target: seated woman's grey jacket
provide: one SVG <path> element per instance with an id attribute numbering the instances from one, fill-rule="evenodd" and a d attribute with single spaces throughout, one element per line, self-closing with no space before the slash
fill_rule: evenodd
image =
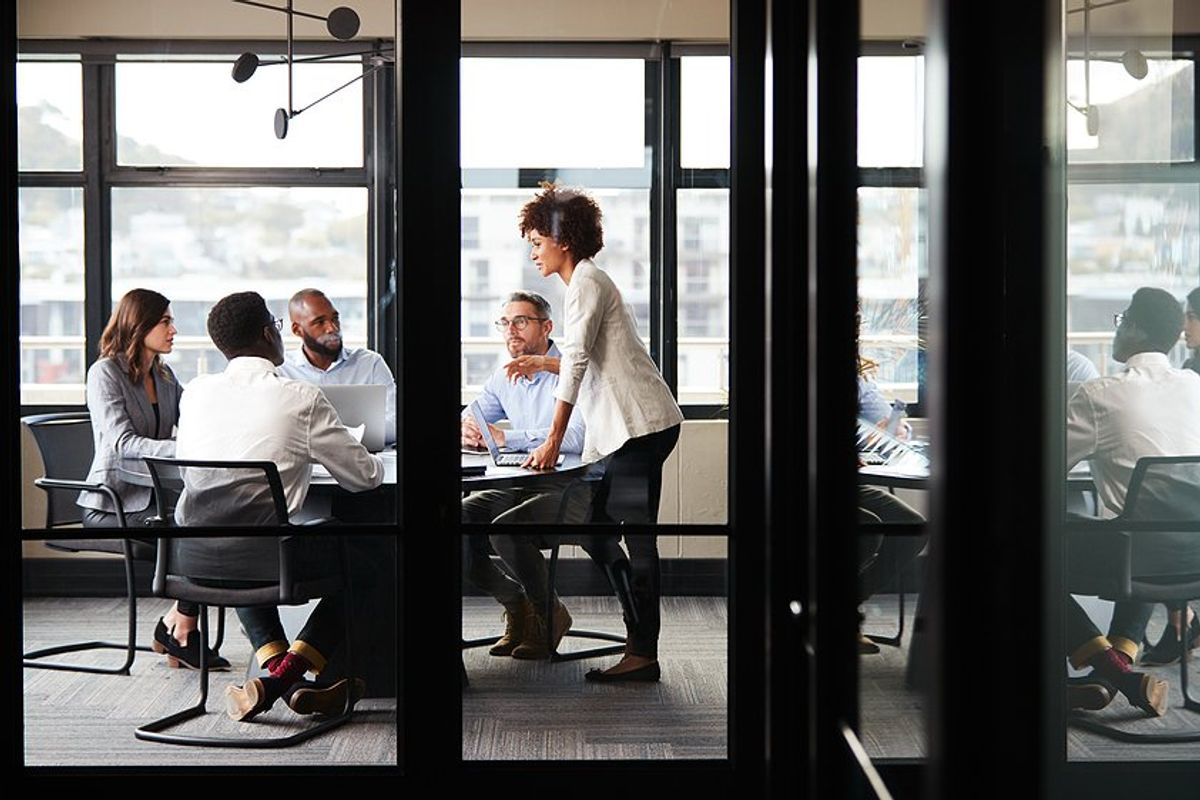
<path id="1" fill-rule="evenodd" d="M 120 478 L 119 466 L 123 458 L 139 458 L 144 455 L 171 457 L 175 454 L 175 441 L 170 438 L 177 419 L 182 387 L 169 367 L 163 365 L 167 378 L 156 370 L 152 371 L 159 403 L 159 420 L 156 428 L 154 411 L 144 388 L 132 383 L 125 368 L 127 361 L 123 356 L 99 359 L 87 372 L 87 403 L 91 416 L 94 444 L 94 455 L 87 481 L 108 485 L 120 497 L 126 513 L 144 511 L 150 506 L 151 488 L 127 483 Z M 76 500 L 80 507 L 116 513 L 103 493 L 83 491 Z"/>

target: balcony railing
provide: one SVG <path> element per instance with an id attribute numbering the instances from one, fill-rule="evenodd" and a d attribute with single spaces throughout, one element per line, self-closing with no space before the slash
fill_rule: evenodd
<path id="1" fill-rule="evenodd" d="M 680 376 L 679 399 L 683 405 L 727 405 L 729 401 L 729 345 L 727 340 L 717 337 L 679 337 L 679 353 L 687 360 L 689 374 L 693 372 L 699 377 Z M 224 363 L 207 336 L 176 336 L 170 362 L 179 375 L 189 377 L 223 369 Z M 484 355 L 494 356 L 493 369 L 501 364 L 507 355 L 500 343 L 493 337 L 466 337 L 461 340 L 460 377 L 462 403 L 467 404 L 479 394 L 482 384 L 469 378 L 469 357 Z M 84 382 L 44 383 L 22 381 L 21 402 L 25 405 L 78 405 L 84 402 Z M 1068 335 L 1068 347 L 1087 353 L 1102 375 L 1110 374 L 1112 363 L 1111 357 L 1112 331 L 1074 332 Z M 21 354 L 34 351 L 83 351 L 84 336 L 55 336 L 27 335 L 20 338 Z M 892 350 L 916 349 L 917 337 L 913 335 L 878 334 L 862 336 L 863 349 L 881 348 Z M 885 393 L 913 402 L 917 395 L 917 382 L 881 382 L 881 388 Z M 352 347 L 366 347 L 366 338 L 346 337 L 345 344 Z M 1184 345 L 1182 339 L 1172 360 L 1182 361 Z M 709 365 L 704 370 L 695 365 Z"/>

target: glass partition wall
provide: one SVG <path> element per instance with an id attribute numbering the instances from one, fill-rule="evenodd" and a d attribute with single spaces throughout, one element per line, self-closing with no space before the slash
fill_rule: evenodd
<path id="1" fill-rule="evenodd" d="M 464 4 L 460 80 L 460 358 L 462 426 L 462 760 L 481 770 L 490 761 L 675 761 L 723 763 L 730 757 L 730 420 L 732 413 L 730 298 L 730 72 L 728 43 L 672 43 L 669 21 L 655 44 L 595 42 L 565 8 L 556 19 L 527 19 L 526 41 L 485 41 L 490 22 L 483 8 Z M 558 386 L 576 385 L 555 471 L 541 474 L 519 465 L 540 456 L 554 426 Z M 508 370 L 523 361 L 532 365 L 527 375 Z M 496 713 L 517 703 L 521 714 Z M 572 254 L 565 272 L 561 244 Z"/>

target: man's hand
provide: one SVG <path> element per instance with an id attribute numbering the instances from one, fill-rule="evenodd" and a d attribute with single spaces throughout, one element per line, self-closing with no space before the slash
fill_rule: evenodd
<path id="1" fill-rule="evenodd" d="M 544 371 L 546 362 L 546 357 L 538 355 L 522 355 L 507 363 L 504 368 L 510 382 L 515 382 L 520 376 L 530 379 L 539 372 Z"/>
<path id="2" fill-rule="evenodd" d="M 545 442 L 531 453 L 522 466 L 537 469 L 554 469 L 557 463 L 561 442 L 553 438 L 548 438 Z"/>
<path id="3" fill-rule="evenodd" d="M 461 441 L 463 446 L 475 448 L 485 448 L 486 445 L 474 417 L 466 417 L 462 419 L 461 432 Z M 488 426 L 498 447 L 503 447 L 506 441 L 505 432 L 501 429 L 490 424 Z"/>

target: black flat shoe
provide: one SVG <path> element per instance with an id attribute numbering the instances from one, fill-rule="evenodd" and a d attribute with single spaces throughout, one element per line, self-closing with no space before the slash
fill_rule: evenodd
<path id="1" fill-rule="evenodd" d="M 598 669 L 592 669 L 585 674 L 585 680 L 593 682 L 658 682 L 661 676 L 659 662 L 655 661 L 641 667 L 631 670 L 617 673 L 609 672 Z"/>
<path id="2" fill-rule="evenodd" d="M 1159 666 L 1173 664 L 1179 660 L 1180 654 L 1180 642 L 1173 625 L 1169 622 L 1158 642 L 1150 647 L 1143 653 L 1139 663 L 1144 666 Z M 1200 643 L 1200 615 L 1195 615 L 1187 627 L 1186 637 L 1187 641 L 1186 646 L 1188 651 L 1194 650 Z"/>
<path id="3" fill-rule="evenodd" d="M 184 667 L 196 670 L 200 669 L 199 659 L 200 653 L 200 634 L 198 630 L 194 630 L 189 633 L 186 647 L 179 644 L 166 628 L 164 620 L 160 617 L 154 632 L 154 640 L 151 645 L 154 652 L 167 655 L 168 666 L 175 668 Z M 209 647 L 206 654 L 207 667 L 211 671 L 230 671 L 231 663 Z"/>

